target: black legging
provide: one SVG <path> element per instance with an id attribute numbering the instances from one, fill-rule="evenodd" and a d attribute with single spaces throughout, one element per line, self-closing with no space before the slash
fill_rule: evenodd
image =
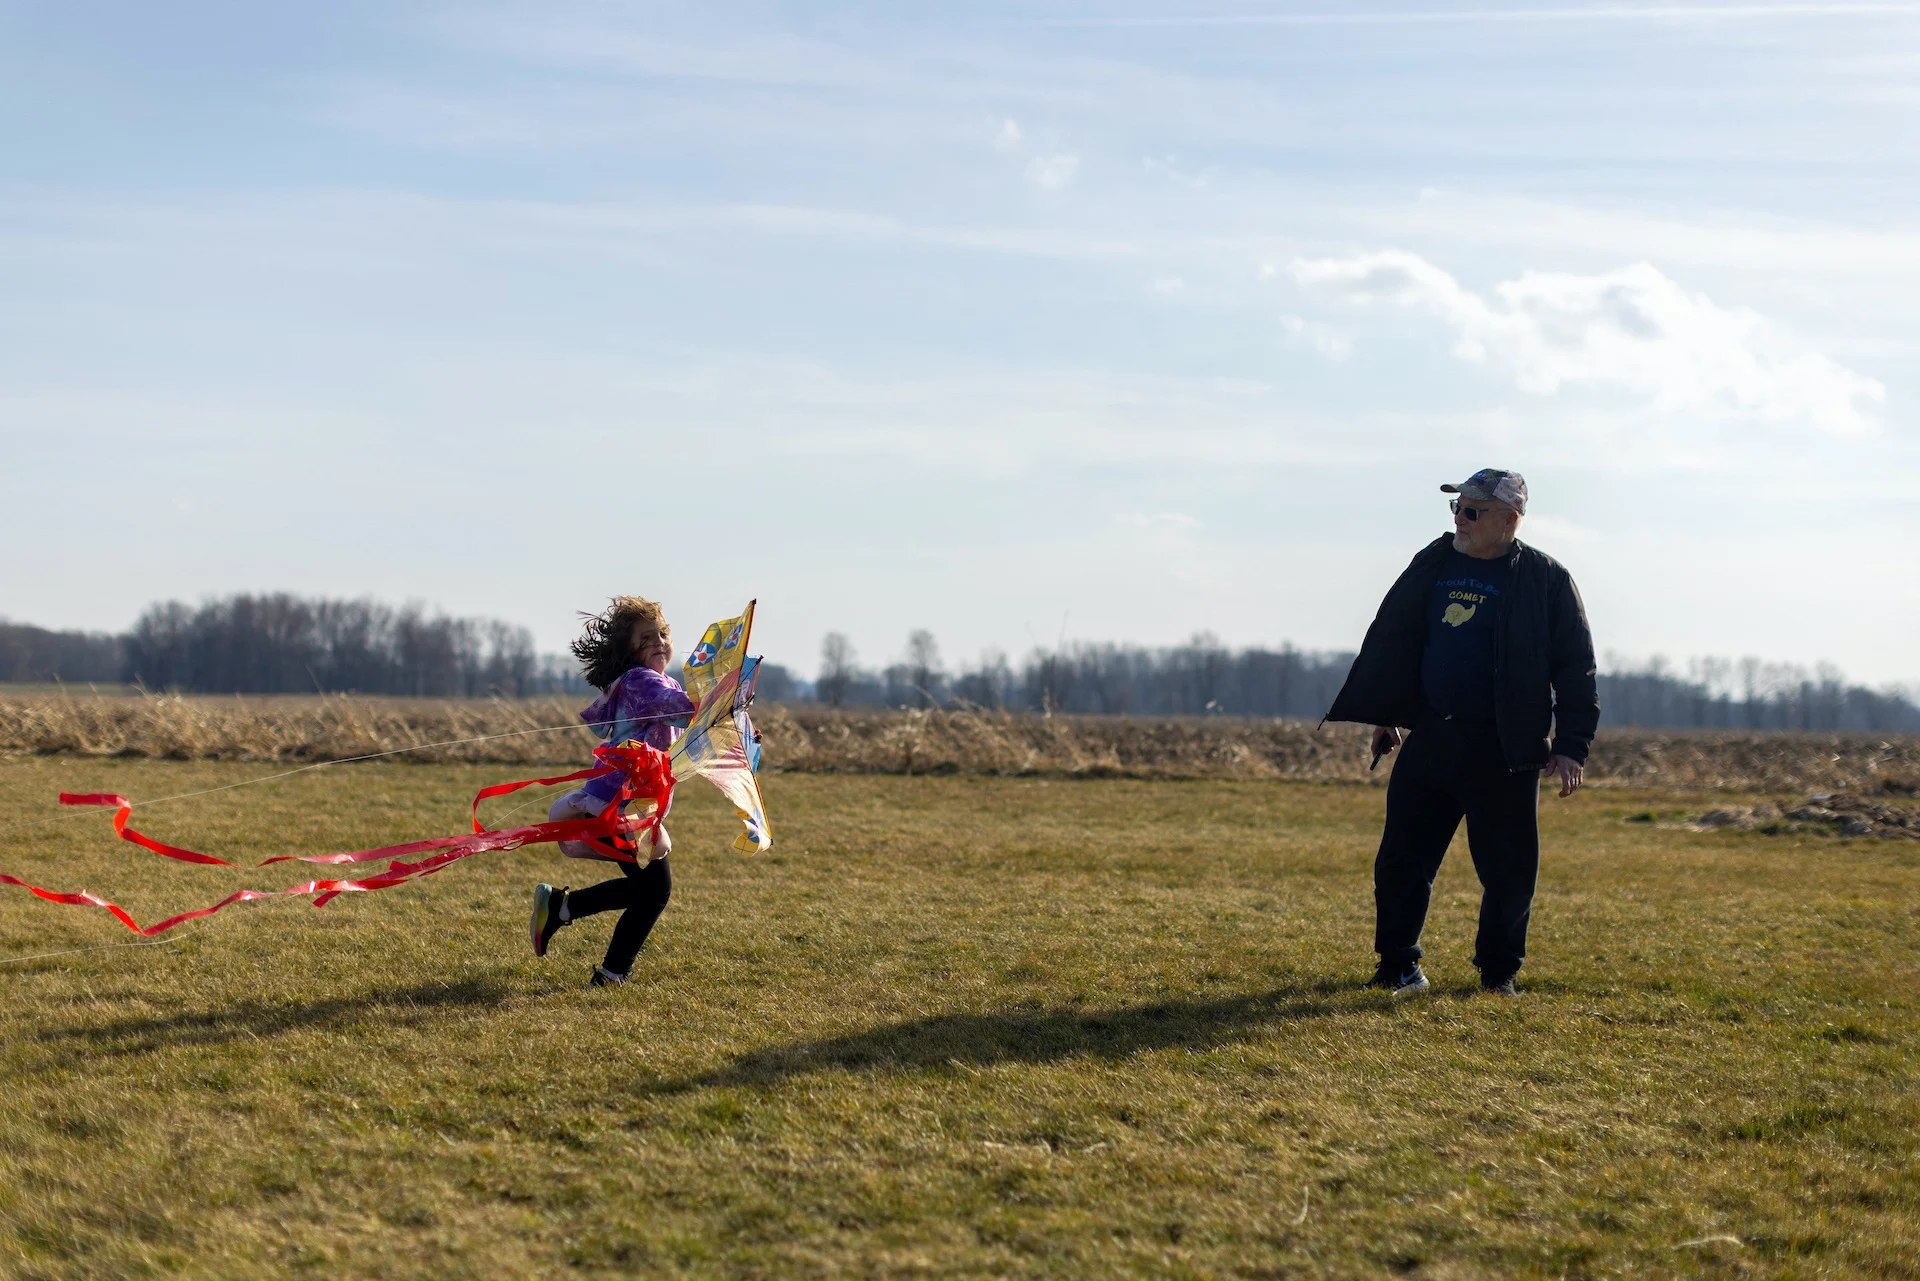
<path id="1" fill-rule="evenodd" d="M 1483 888 L 1474 962 L 1489 980 L 1505 979 L 1522 965 L 1539 865 L 1538 812 L 1539 770 L 1508 771 L 1493 726 L 1460 724 L 1426 713 L 1407 740 L 1387 788 L 1385 827 L 1375 864 L 1376 948 L 1384 964 L 1402 966 L 1424 955 L 1420 942 L 1436 874 L 1463 815 L 1467 823 L 1470 856 Z"/>
<path id="2" fill-rule="evenodd" d="M 620 863 L 623 877 L 567 893 L 566 902 L 569 921 L 614 910 L 624 910 L 616 924 L 602 966 L 612 973 L 626 975 L 671 895 L 671 877 L 667 858 L 659 858 L 645 864 Z"/>

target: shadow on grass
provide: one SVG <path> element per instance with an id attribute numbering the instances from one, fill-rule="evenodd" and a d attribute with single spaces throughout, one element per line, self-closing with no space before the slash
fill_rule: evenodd
<path id="1" fill-rule="evenodd" d="M 72 1048 L 84 1046 L 88 1056 L 143 1054 L 170 1047 L 219 1045 L 315 1028 L 339 1030 L 377 1017 L 383 1027 L 415 1027 L 432 1021 L 455 1009 L 497 1007 L 514 993 L 501 979 L 483 976 L 306 1001 L 239 1001 L 216 1009 L 192 1010 L 164 1016 L 122 1019 L 99 1024 L 43 1029 L 36 1037 L 40 1042 Z"/>
<path id="2" fill-rule="evenodd" d="M 1352 986 L 1329 980 L 1212 1000 L 1177 1000 L 1107 1009 L 1069 1007 L 942 1015 L 888 1025 L 844 1036 L 786 1044 L 753 1051 L 712 1072 L 657 1082 L 650 1092 L 677 1093 L 705 1087 L 773 1085 L 790 1077 L 835 1069 L 854 1071 L 905 1071 L 946 1067 L 970 1071 L 1005 1063 L 1046 1063 L 1077 1057 L 1117 1060 L 1139 1052 L 1178 1047 L 1201 1049 L 1248 1039 L 1273 1026 L 1364 1008 L 1331 998 Z"/>

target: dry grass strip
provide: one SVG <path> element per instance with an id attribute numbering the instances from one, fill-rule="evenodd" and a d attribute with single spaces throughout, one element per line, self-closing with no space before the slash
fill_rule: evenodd
<path id="1" fill-rule="evenodd" d="M 1101 777 L 1382 783 L 1389 768 L 1368 774 L 1364 727 L 1283 720 L 1026 715 L 981 711 L 834 710 L 808 705 L 770 705 L 756 711 L 771 769 L 798 773 Z M 412 700 L 350 696 L 245 698 L 36 694 L 0 697 L 0 754 L 305 763 L 404 751 L 402 759 L 427 763 L 548 764 L 583 760 L 595 741 L 584 728 L 566 728 L 577 716 L 576 700 Z M 1920 781 L 1920 737 L 1858 733 L 1658 730 L 1626 727 L 1602 730 L 1588 774 L 1592 784 L 1709 791 L 1910 793 Z"/>

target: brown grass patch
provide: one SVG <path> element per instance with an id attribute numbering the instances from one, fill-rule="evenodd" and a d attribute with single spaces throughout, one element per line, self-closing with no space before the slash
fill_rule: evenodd
<path id="1" fill-rule="evenodd" d="M 578 703 L 568 699 L 494 700 L 398 699 L 350 696 L 111 696 L 61 694 L 0 697 L 0 754 L 305 763 L 404 751 L 402 759 L 424 763 L 541 763 L 585 759 L 597 739 L 578 722 Z"/>
<path id="2" fill-rule="evenodd" d="M 1096 777 L 1384 783 L 1390 764 L 1368 773 L 1365 727 L 1284 720 L 1027 715 L 977 711 L 834 710 L 808 705 L 768 705 L 756 711 L 771 770 L 797 773 Z M 424 763 L 546 764 L 584 760 L 595 740 L 576 721 L 576 700 L 413 700 L 367 697 L 109 697 L 36 694 L 0 696 L 0 754 L 306 763 L 403 751 L 402 760 Z M 1603 729 L 1588 769 L 1593 785 L 1771 793 L 1838 792 L 1904 794 L 1920 776 L 1920 737 L 1861 733 L 1661 730 L 1626 727 Z"/>

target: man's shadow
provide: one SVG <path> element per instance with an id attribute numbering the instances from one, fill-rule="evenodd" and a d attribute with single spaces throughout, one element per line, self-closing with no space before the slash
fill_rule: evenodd
<path id="1" fill-rule="evenodd" d="M 1329 1016 L 1354 1007 L 1331 999 L 1349 985 L 1325 981 L 1209 1000 L 1174 1000 L 1114 1008 L 1059 1007 L 941 1015 L 891 1024 L 836 1037 L 795 1042 L 753 1050 L 708 1073 L 653 1082 L 648 1092 L 669 1093 L 719 1086 L 770 1086 L 799 1075 L 835 1070 L 858 1072 L 956 1069 L 970 1073 L 1004 1063 L 1048 1063 L 1078 1057 L 1115 1061 L 1139 1052 L 1176 1047 L 1200 1049 L 1247 1040 L 1276 1025 Z"/>

